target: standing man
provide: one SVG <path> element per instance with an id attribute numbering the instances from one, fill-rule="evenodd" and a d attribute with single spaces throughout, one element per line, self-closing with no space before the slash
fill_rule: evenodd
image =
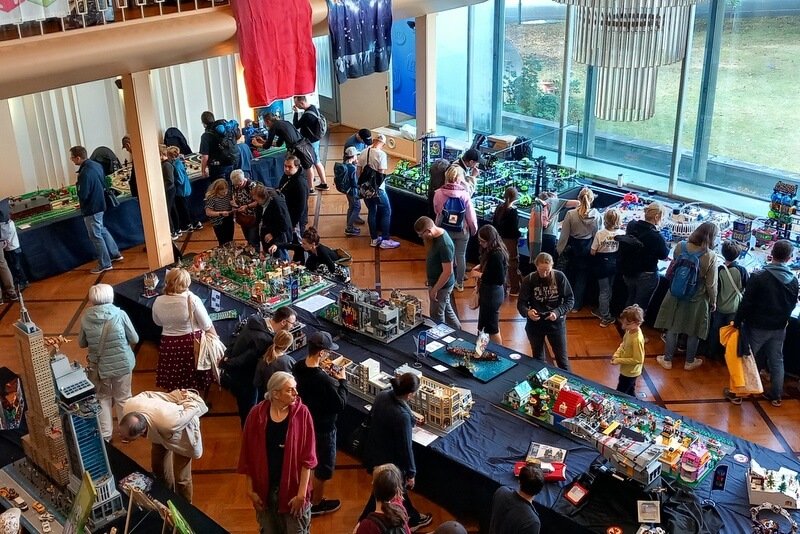
<path id="1" fill-rule="evenodd" d="M 87 150 L 81 146 L 75 146 L 70 149 L 70 159 L 78 168 L 78 176 L 76 185 L 80 208 L 89 237 L 93 244 L 98 265 L 90 270 L 90 274 L 98 274 L 113 269 L 111 262 L 123 260 L 122 256 L 115 241 L 103 224 L 104 212 L 107 208 L 104 195 L 105 185 L 105 179 L 102 168 L 98 163 L 87 159 Z"/>
<path id="2" fill-rule="evenodd" d="M 286 204 L 290 217 L 292 226 L 299 236 L 303 234 L 308 222 L 308 199 L 310 194 L 300 160 L 297 156 L 290 155 L 285 158 L 284 165 L 284 173 L 280 180 L 278 189 L 285 198 Z"/>
<path id="3" fill-rule="evenodd" d="M 272 147 L 274 141 L 275 146 L 281 146 L 285 144 L 287 149 L 287 155 L 293 155 L 298 159 L 299 165 L 307 174 L 317 161 L 314 149 L 310 142 L 301 135 L 300 131 L 290 122 L 283 120 L 279 120 L 274 113 L 268 113 L 263 116 L 265 124 L 268 129 L 268 136 L 264 146 L 265 149 Z M 311 180 L 305 185 L 309 191 L 314 192 L 313 187 L 310 186 Z"/>
<path id="4" fill-rule="evenodd" d="M 540 467 L 532 465 L 526 465 L 521 470 L 519 476 L 519 488 L 514 490 L 506 486 L 501 486 L 495 493 L 493 498 L 489 530 L 489 534 L 539 534 L 541 527 L 541 523 L 533 505 L 533 498 L 544 488 L 544 477 Z"/>
<path id="5" fill-rule="evenodd" d="M 734 326 L 741 328 L 760 367 L 769 369 L 771 386 L 769 393 L 765 392 L 762 396 L 774 406 L 780 408 L 784 377 L 783 345 L 786 325 L 797 302 L 798 294 L 798 281 L 787 265 L 792 259 L 793 247 L 789 240 L 779 240 L 773 246 L 771 263 L 767 264 L 764 269 L 753 274 L 748 281 L 746 290 L 734 320 Z"/>
<path id="6" fill-rule="evenodd" d="M 470 195 L 474 193 L 476 186 L 477 178 L 479 174 L 479 164 L 483 163 L 483 161 L 478 150 L 473 148 L 465 151 L 459 159 L 452 164 L 463 169 L 465 173 L 465 184 Z"/>
<path id="7" fill-rule="evenodd" d="M 375 138 L 372 146 L 361 152 L 358 157 L 358 164 L 357 173 L 359 178 L 367 165 L 382 176 L 381 182 L 374 196 L 370 198 L 365 198 L 365 203 L 368 209 L 368 225 L 371 239 L 370 246 L 375 247 L 379 246 L 384 249 L 391 249 L 399 247 L 400 243 L 390 239 L 391 207 L 385 188 L 385 178 L 388 168 L 388 155 L 382 150 L 387 138 L 382 134 L 378 134 Z"/>
<path id="8" fill-rule="evenodd" d="M 228 179 L 236 161 L 230 161 L 228 156 L 222 153 L 220 146 L 220 135 L 214 131 L 214 124 L 216 121 L 214 114 L 209 111 L 204 111 L 201 115 L 201 121 L 205 130 L 201 137 L 199 151 L 201 155 L 201 171 L 203 177 L 208 177 L 212 179 L 223 178 Z"/>
<path id="9" fill-rule="evenodd" d="M 219 364 L 228 376 L 230 389 L 236 398 L 240 419 L 243 426 L 251 409 L 262 399 L 258 399 L 258 390 L 254 385 L 254 378 L 258 362 L 273 343 L 274 334 L 282 330 L 289 331 L 296 322 L 296 313 L 290 306 L 282 306 L 276 310 L 271 318 L 264 318 L 258 314 L 250 316 L 241 331 L 232 344 Z"/>
<path id="10" fill-rule="evenodd" d="M 626 307 L 635 304 L 646 311 L 659 283 L 658 262 L 669 257 L 670 249 L 664 238 L 657 228 L 663 218 L 664 209 L 660 203 L 653 202 L 644 209 L 644 220 L 638 220 L 628 223 L 625 236 L 619 236 L 614 238 L 620 242 L 618 262 L 628 291 L 628 297 Z"/>
<path id="11" fill-rule="evenodd" d="M 169 393 L 145 391 L 127 400 L 123 409 L 123 417 L 119 424 L 119 432 L 123 440 L 133 441 L 143 436 L 151 440 L 151 469 L 157 479 L 191 503 L 193 492 L 191 465 L 192 459 L 202 457 L 203 449 L 199 417 L 207 413 L 208 407 L 199 396 L 186 390 L 175 390 Z"/>
<path id="12" fill-rule="evenodd" d="M 336 424 L 338 416 L 346 409 L 348 393 L 344 369 L 340 369 L 330 377 L 319 365 L 331 357 L 331 351 L 340 348 L 333 341 L 331 336 L 328 332 L 316 331 L 309 339 L 307 358 L 298 362 L 293 369 L 293 374 L 297 382 L 297 391 L 311 413 L 316 439 L 317 464 L 312 481 L 312 504 L 311 513 L 312 517 L 332 513 L 340 509 L 340 500 L 323 498 L 325 483 L 332 478 L 336 459 Z"/>
<path id="13" fill-rule="evenodd" d="M 131 197 L 138 198 L 138 185 L 136 181 L 135 173 L 135 169 L 133 161 L 132 144 L 130 135 L 126 134 L 122 139 L 122 148 L 128 152 L 130 157 L 130 168 L 131 170 L 128 182 L 129 184 Z"/>
<path id="14" fill-rule="evenodd" d="M 452 240 L 445 230 L 436 226 L 433 220 L 428 217 L 422 216 L 415 223 L 414 228 L 418 235 L 424 240 L 427 249 L 426 268 L 426 274 L 430 305 L 430 316 L 438 323 L 444 323 L 460 331 L 461 324 L 451 304 L 451 295 L 455 284 L 454 267 L 455 248 Z"/>
<path id="15" fill-rule="evenodd" d="M 347 138 L 344 143 L 344 151 L 351 147 L 355 148 L 357 153 L 359 153 L 366 149 L 366 147 L 372 145 L 373 141 L 371 132 L 369 129 L 363 128 L 358 131 Z"/>
<path id="16" fill-rule="evenodd" d="M 301 135 L 310 142 L 314 151 L 314 160 L 313 167 L 320 180 L 320 184 L 315 187 L 319 190 L 329 190 L 327 182 L 324 166 L 320 161 L 319 154 L 319 148 L 321 136 L 325 134 L 323 125 L 324 123 L 317 107 L 309 103 L 306 96 L 295 96 L 293 109 L 294 113 L 293 122 L 294 127 L 298 129 Z M 309 190 L 313 190 L 313 177 L 309 172 L 308 179 Z M 298 113 L 300 109 L 304 112 L 302 114 Z"/>

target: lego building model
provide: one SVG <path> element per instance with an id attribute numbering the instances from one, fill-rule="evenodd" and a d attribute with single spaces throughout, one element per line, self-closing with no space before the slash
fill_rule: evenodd
<path id="1" fill-rule="evenodd" d="M 320 317 L 385 343 L 389 343 L 422 323 L 422 308 L 420 300 L 412 295 L 393 290 L 389 299 L 382 298 L 377 292 L 359 289 L 353 285 L 348 285 L 340 294 L 336 303 L 329 306 L 320 312 Z"/>
<path id="2" fill-rule="evenodd" d="M 771 197 L 770 207 L 768 213 L 768 225 L 772 226 L 776 231 L 777 235 L 776 239 L 790 239 L 790 235 L 793 222 L 793 216 L 796 212 L 796 204 L 795 197 L 797 193 L 797 185 L 786 183 L 779 181 L 774 187 Z"/>
<path id="3" fill-rule="evenodd" d="M 89 475 L 97 490 L 97 498 L 90 514 L 92 529 L 99 528 L 124 514 L 122 499 L 116 488 L 99 426 L 98 413 L 100 408 L 94 393 L 94 385 L 87 379 L 84 369 L 77 363 L 70 364 L 66 356 L 60 352 L 62 337 L 45 340 L 41 331 L 31 320 L 20 294 L 21 318 L 14 326 L 16 342 L 22 365 L 24 386 L 28 399 L 27 419 L 29 434 L 23 437 L 23 448 L 30 462 L 21 460 L 3 468 L 3 479 L 9 478 L 18 482 L 17 486 L 31 492 L 33 487 L 41 493 L 27 496 L 35 499 L 33 506 L 38 513 L 44 513 L 48 506 L 61 517 L 79 490 L 85 471 Z M 59 489 L 49 483 L 45 490 L 42 486 L 45 480 L 52 480 Z M 60 490 L 66 487 L 69 497 Z M 23 475 L 29 479 L 22 483 Z M 52 345 L 52 352 L 45 345 Z"/>
<path id="4" fill-rule="evenodd" d="M 588 441 L 608 459 L 619 474 L 646 487 L 658 481 L 660 475 L 665 475 L 691 487 L 696 487 L 724 456 L 733 452 L 733 444 L 725 439 L 691 427 L 682 421 L 638 405 L 603 391 L 596 390 L 587 385 L 559 375 L 551 375 L 544 368 L 541 372 L 531 373 L 524 382 L 517 384 L 505 394 L 501 403 L 506 409 L 526 417 L 536 423 L 561 431 L 567 431 Z"/>
<path id="5" fill-rule="evenodd" d="M 755 460 L 751 460 L 749 469 L 746 475 L 746 481 L 750 505 L 759 505 L 765 502 L 778 504 L 784 508 L 795 509 L 800 508 L 800 474 L 781 466 L 777 471 L 765 469 L 758 464 Z"/>
<path id="6" fill-rule="evenodd" d="M 194 255 L 193 262 L 185 266 L 193 280 L 223 293 L 235 299 L 264 311 L 271 311 L 295 301 L 304 299 L 335 285 L 319 274 L 309 272 L 300 264 L 277 260 L 270 258 L 263 260 L 251 249 L 231 244 Z"/>

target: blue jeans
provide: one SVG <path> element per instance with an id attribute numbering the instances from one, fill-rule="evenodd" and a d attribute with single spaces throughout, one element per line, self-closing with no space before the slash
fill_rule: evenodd
<path id="1" fill-rule="evenodd" d="M 87 216 L 83 218 L 90 239 L 94 247 L 99 267 L 106 268 L 111 265 L 111 258 L 120 256 L 120 252 L 113 238 L 103 224 L 104 213 L 100 212 L 93 215 Z"/>
<path id="2" fill-rule="evenodd" d="M 368 225 L 371 239 L 376 239 L 380 236 L 384 239 L 388 240 L 390 236 L 391 206 L 387 194 L 383 189 L 379 188 L 375 196 L 364 200 L 368 210 Z"/>
<path id="3" fill-rule="evenodd" d="M 666 334 L 665 361 L 671 361 L 677 348 L 679 334 L 668 330 Z M 687 335 L 686 359 L 685 362 L 690 363 L 694 362 L 699 342 L 699 336 Z"/>
<path id="4" fill-rule="evenodd" d="M 570 373 L 571 368 L 567 353 L 567 342 L 566 323 L 563 319 L 558 325 L 548 325 L 544 328 L 536 324 L 537 323 L 528 319 L 526 323 L 525 331 L 531 345 L 533 357 L 542 362 L 545 362 L 545 338 L 549 341 L 553 351 L 554 359 L 558 367 Z"/>
<path id="5" fill-rule="evenodd" d="M 644 310 L 646 310 L 658 286 L 659 280 L 659 276 L 657 272 L 648 273 L 644 272 L 634 276 L 623 276 L 628 290 L 628 298 L 626 303 L 626 307 L 636 304 Z"/>
<path id="6" fill-rule="evenodd" d="M 463 230 L 460 232 L 453 232 L 448 230 L 447 232 L 451 238 L 454 244 L 454 264 L 456 285 L 463 285 L 466 269 L 466 251 L 469 238 L 468 230 Z"/>
<path id="7" fill-rule="evenodd" d="M 602 278 L 598 279 L 599 293 L 599 314 L 605 319 L 611 319 L 610 308 L 610 303 L 612 295 L 612 289 L 614 281 L 613 275 L 612 277 Z"/>
<path id="8" fill-rule="evenodd" d="M 784 378 L 783 344 L 785 337 L 785 329 L 779 330 L 768 330 L 752 328 L 744 324 L 744 331 L 749 341 L 752 352 L 760 369 L 768 368 L 771 382 L 770 395 L 773 400 L 781 400 Z"/>
<path id="9" fill-rule="evenodd" d="M 353 192 L 355 193 L 346 195 L 348 202 L 348 209 L 346 219 L 346 228 L 351 230 L 354 226 L 359 217 L 361 209 L 361 201 L 356 191 Z"/>

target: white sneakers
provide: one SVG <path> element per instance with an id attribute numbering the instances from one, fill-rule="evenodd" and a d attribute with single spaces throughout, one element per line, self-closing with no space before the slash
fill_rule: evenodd
<path id="1" fill-rule="evenodd" d="M 690 371 L 699 367 L 703 364 L 703 360 L 699 358 L 695 358 L 693 362 L 686 362 L 684 365 L 684 370 Z M 656 359 L 658 364 L 665 369 L 670 370 L 672 369 L 672 361 L 665 359 L 665 355 L 659 355 Z"/>

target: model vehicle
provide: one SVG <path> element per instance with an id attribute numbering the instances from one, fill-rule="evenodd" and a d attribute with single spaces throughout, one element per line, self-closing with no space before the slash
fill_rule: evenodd
<path id="1" fill-rule="evenodd" d="M 8 498 L 12 500 L 20 496 L 14 488 L 8 488 L 7 494 L 8 492 Z"/>
<path id="2" fill-rule="evenodd" d="M 0 497 L 5 498 L 9 498 L 9 493 L 7 488 L 5 487 L 0 487 Z"/>
<path id="3" fill-rule="evenodd" d="M 42 523 L 42 532 L 45 533 L 49 533 L 53 530 L 51 530 L 50 522 L 48 521 Z"/>
<path id="4" fill-rule="evenodd" d="M 28 510 L 29 509 L 28 505 L 22 498 L 18 496 L 12 500 L 13 505 L 20 509 L 23 512 Z"/>
<path id="5" fill-rule="evenodd" d="M 41 522 L 51 522 L 55 520 L 54 516 L 51 514 L 46 512 L 39 515 L 38 518 Z"/>
<path id="6" fill-rule="evenodd" d="M 32 509 L 39 514 L 43 514 L 46 512 L 46 508 L 39 502 L 37 501 L 33 501 L 31 505 Z"/>

